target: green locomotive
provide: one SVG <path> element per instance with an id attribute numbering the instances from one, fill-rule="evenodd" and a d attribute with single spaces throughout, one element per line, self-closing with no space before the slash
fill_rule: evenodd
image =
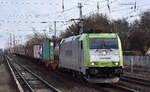
<path id="1" fill-rule="evenodd" d="M 109 33 L 103 33 L 101 34 L 84 34 L 76 36 L 73 36 L 65 39 L 61 42 L 60 47 L 59 63 L 59 67 L 66 69 L 67 69 L 78 75 L 83 77 L 88 81 L 94 83 L 115 83 L 119 81 L 120 76 L 123 72 L 123 58 L 122 51 L 121 42 L 118 35 L 117 34 Z"/>

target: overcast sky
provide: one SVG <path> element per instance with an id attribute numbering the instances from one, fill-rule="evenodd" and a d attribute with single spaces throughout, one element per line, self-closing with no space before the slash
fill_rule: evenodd
<path id="1" fill-rule="evenodd" d="M 110 19 L 116 19 L 123 18 L 123 17 L 128 19 L 128 21 L 131 21 L 139 18 L 138 15 L 139 14 L 146 10 L 150 8 L 150 0 L 109 0 L 109 5 L 110 9 L 108 9 L 107 2 L 107 0 L 68 0 L 64 0 L 64 11 L 63 13 L 62 4 L 62 0 L 0 0 L 0 33 L 1 31 L 0 37 L 0 41 L 1 43 L 0 48 L 5 48 L 7 44 L 8 46 L 9 38 L 9 34 L 11 33 L 15 35 L 16 40 L 22 40 L 23 44 L 27 39 L 27 35 L 33 34 L 32 28 L 33 29 L 34 28 L 37 30 L 43 30 L 45 29 L 48 35 L 48 27 L 50 26 L 52 30 L 53 29 L 54 21 L 67 21 L 73 18 L 79 18 L 79 12 L 78 3 L 81 2 L 83 6 L 83 15 L 86 16 L 90 15 L 90 14 L 98 12 L 97 6 L 97 2 L 99 1 L 99 13 L 104 13 L 108 15 Z M 57 25 L 58 34 L 59 36 L 59 32 L 63 30 L 73 22 L 58 22 Z M 136 3 L 136 8 L 134 8 L 135 6 L 135 1 Z M 49 33 L 51 36 L 53 32 Z M 42 22 L 48 22 L 46 23 L 40 23 Z M 135 17 L 130 17 L 130 16 L 134 16 Z"/>

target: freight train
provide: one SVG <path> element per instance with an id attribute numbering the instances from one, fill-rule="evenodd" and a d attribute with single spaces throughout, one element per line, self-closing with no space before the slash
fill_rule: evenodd
<path id="1" fill-rule="evenodd" d="M 82 77 L 88 81 L 94 83 L 115 83 L 119 81 L 119 79 L 123 72 L 123 58 L 122 51 L 121 42 L 118 35 L 117 34 L 109 33 L 103 33 L 99 34 L 83 34 L 76 36 L 72 36 L 68 38 L 62 40 L 55 48 L 55 51 L 53 42 L 45 42 L 41 44 L 38 46 L 33 45 L 33 48 L 36 48 L 29 51 L 32 51 L 32 54 L 41 54 L 39 55 L 31 55 L 33 56 L 37 56 L 34 58 L 41 58 L 46 66 L 48 66 L 54 69 L 58 68 L 59 69 L 71 71 L 74 74 L 78 76 Z"/>

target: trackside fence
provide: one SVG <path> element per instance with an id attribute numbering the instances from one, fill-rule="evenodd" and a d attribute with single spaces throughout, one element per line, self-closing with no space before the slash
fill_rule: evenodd
<path id="1" fill-rule="evenodd" d="M 123 56 L 123 59 L 124 65 L 131 66 L 143 67 L 147 68 L 145 67 L 150 68 L 150 56 Z"/>

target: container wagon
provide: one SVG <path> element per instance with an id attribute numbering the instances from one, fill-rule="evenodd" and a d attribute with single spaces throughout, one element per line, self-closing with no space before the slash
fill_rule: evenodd
<path id="1" fill-rule="evenodd" d="M 15 52 L 14 53 L 18 55 L 25 55 L 25 49 L 24 45 L 18 45 L 13 48 L 15 48 Z"/>
<path id="2" fill-rule="evenodd" d="M 44 42 L 42 45 L 42 51 L 41 49 L 42 53 L 42 57 L 43 63 L 44 63 L 46 67 L 52 67 L 50 68 L 55 69 L 57 65 L 54 61 L 54 42 L 50 41 L 46 41 L 48 42 Z"/>
<path id="3" fill-rule="evenodd" d="M 33 45 L 26 45 L 25 50 L 25 56 L 32 57 L 33 57 Z"/>
<path id="4" fill-rule="evenodd" d="M 40 44 L 28 44 L 27 46 L 26 44 L 25 51 L 25 56 L 32 57 L 30 58 L 40 59 Z"/>

